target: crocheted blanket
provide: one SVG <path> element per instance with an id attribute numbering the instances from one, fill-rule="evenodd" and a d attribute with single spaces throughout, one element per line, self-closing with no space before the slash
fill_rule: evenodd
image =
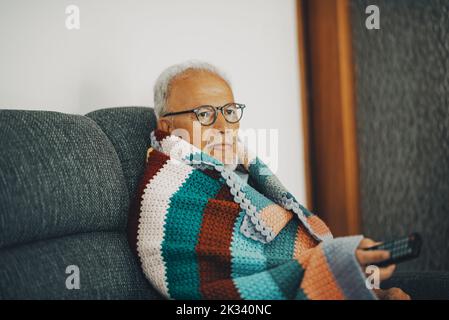
<path id="1" fill-rule="evenodd" d="M 139 186 L 137 196 L 129 216 L 128 229 L 129 243 L 140 260 L 144 273 L 153 286 L 165 297 L 171 299 L 375 299 L 375 295 L 365 286 L 365 276 L 355 257 L 355 250 L 363 236 L 354 236 L 334 239 L 324 222 L 300 204 L 284 187 L 277 178 L 259 158 L 249 154 L 245 166 L 249 173 L 252 186 L 241 179 L 237 174 L 215 159 L 178 137 L 157 130 L 152 133 L 152 146 L 149 150 L 145 171 Z"/>

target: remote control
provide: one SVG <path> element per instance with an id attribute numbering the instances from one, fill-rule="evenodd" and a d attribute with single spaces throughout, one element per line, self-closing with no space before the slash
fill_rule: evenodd
<path id="1" fill-rule="evenodd" d="M 364 249 L 367 250 L 386 250 L 390 252 L 390 258 L 384 261 L 374 264 L 380 267 L 398 263 L 416 258 L 419 256 L 422 242 L 420 235 L 417 233 L 413 233 L 408 236 L 404 238 L 399 239 L 385 242 L 375 246 Z"/>

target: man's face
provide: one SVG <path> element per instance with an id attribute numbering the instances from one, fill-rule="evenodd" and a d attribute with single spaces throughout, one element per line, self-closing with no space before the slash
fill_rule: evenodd
<path id="1" fill-rule="evenodd" d="M 179 134 L 179 129 L 184 129 L 188 134 L 188 138 L 184 135 L 180 135 L 190 143 L 201 149 L 206 153 L 226 164 L 232 163 L 236 152 L 236 141 L 239 128 L 239 123 L 228 123 L 219 111 L 215 123 L 209 126 L 202 126 L 198 121 L 194 113 L 190 113 L 165 117 L 161 117 L 158 122 L 158 127 L 163 130 L 175 134 Z M 188 110 L 204 105 L 209 105 L 218 107 L 234 101 L 234 99 L 232 91 L 225 81 L 216 75 L 205 71 L 192 70 L 188 70 L 171 81 L 171 87 L 167 103 L 168 112 L 176 112 Z"/>

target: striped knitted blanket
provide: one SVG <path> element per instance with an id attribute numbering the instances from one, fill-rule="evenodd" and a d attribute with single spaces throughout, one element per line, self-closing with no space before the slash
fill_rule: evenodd
<path id="1" fill-rule="evenodd" d="M 374 293 L 365 286 L 365 276 L 355 257 L 355 250 L 363 236 L 333 238 L 327 226 L 317 217 L 300 204 L 283 186 L 276 177 L 260 159 L 250 155 L 245 167 L 249 173 L 251 185 L 243 181 L 236 173 L 181 138 L 157 130 L 152 133 L 152 146 L 149 150 L 144 174 L 139 185 L 137 196 L 129 216 L 128 229 L 129 242 L 139 259 L 144 273 L 153 286 L 165 297 L 171 299 L 375 299 Z"/>

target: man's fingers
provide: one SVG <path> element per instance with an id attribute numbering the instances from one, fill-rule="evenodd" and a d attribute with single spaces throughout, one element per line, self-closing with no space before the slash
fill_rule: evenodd
<path id="1" fill-rule="evenodd" d="M 379 281 L 383 281 L 389 279 L 393 274 L 396 268 L 396 265 L 393 264 L 386 267 L 383 267 L 378 269 L 379 271 L 378 278 L 379 276 Z M 372 274 L 368 272 L 367 273 L 365 269 L 365 273 L 368 275 L 370 275 Z"/>
<path id="2" fill-rule="evenodd" d="M 388 294 L 387 290 L 379 289 L 373 289 L 373 290 L 377 297 L 381 300 L 386 300 L 387 296 L 388 298 Z"/>
<path id="3" fill-rule="evenodd" d="M 411 298 L 409 295 L 399 288 L 392 288 L 388 290 L 388 299 L 391 300 L 411 300 Z"/>
<path id="4" fill-rule="evenodd" d="M 376 263 L 381 262 L 389 258 L 391 254 L 387 251 L 383 250 L 374 250 L 372 251 L 360 250 L 361 249 L 357 250 L 356 255 L 358 260 L 361 265 L 367 265 Z"/>
<path id="5" fill-rule="evenodd" d="M 360 242 L 358 248 L 363 249 L 371 247 L 375 245 L 376 243 L 371 239 L 367 238 L 363 238 Z"/>
<path id="6" fill-rule="evenodd" d="M 399 288 L 392 288 L 385 290 L 379 289 L 375 289 L 373 290 L 379 299 L 384 300 L 411 300 L 411 298 L 409 295 Z"/>
<path id="7" fill-rule="evenodd" d="M 383 281 L 389 279 L 393 274 L 396 268 L 396 265 L 392 265 L 382 268 L 379 269 L 379 277 L 380 281 Z"/>
<path id="8" fill-rule="evenodd" d="M 363 238 L 359 244 L 358 248 L 360 249 L 364 249 L 369 248 L 380 244 L 383 242 L 376 242 L 373 240 L 369 238 Z"/>

